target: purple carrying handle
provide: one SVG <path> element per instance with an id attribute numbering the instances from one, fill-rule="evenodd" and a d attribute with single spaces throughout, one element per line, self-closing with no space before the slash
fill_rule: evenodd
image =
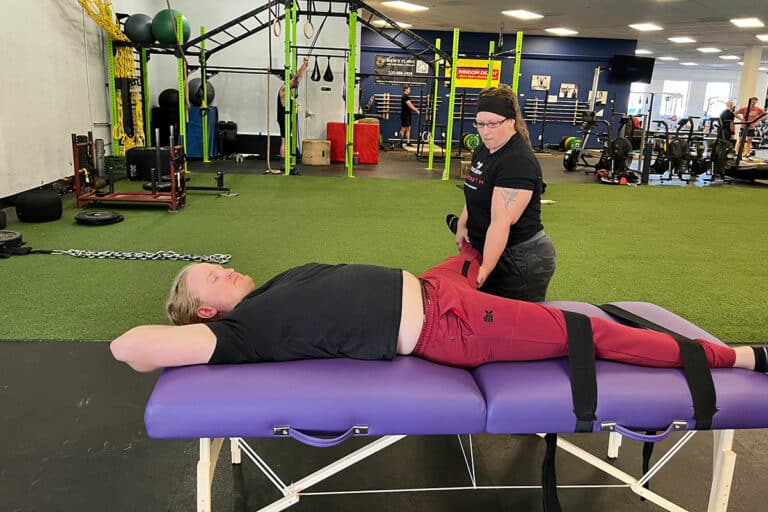
<path id="1" fill-rule="evenodd" d="M 674 432 L 687 430 L 688 421 L 676 420 L 669 425 L 666 430 L 658 434 L 651 435 L 639 433 L 612 422 L 605 422 L 601 425 L 601 429 L 612 432 L 616 432 L 628 438 L 643 442 L 659 442 L 669 437 Z"/>
<path id="2" fill-rule="evenodd" d="M 290 426 L 284 426 L 272 428 L 275 436 L 289 436 L 298 441 L 307 445 L 320 448 L 337 446 L 345 441 L 355 435 L 367 435 L 369 427 L 356 425 L 349 428 L 348 430 L 336 437 L 331 438 L 319 437 L 308 434 L 300 430 Z"/>

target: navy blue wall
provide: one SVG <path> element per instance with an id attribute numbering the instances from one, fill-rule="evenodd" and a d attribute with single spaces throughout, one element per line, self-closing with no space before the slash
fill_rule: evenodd
<path id="1" fill-rule="evenodd" d="M 530 90 L 532 75 L 551 75 L 551 86 L 550 95 L 557 95 L 561 83 L 575 83 L 578 87 L 578 100 L 587 101 L 596 66 L 607 67 L 615 54 L 634 55 L 636 40 L 524 36 L 518 93 L 521 106 L 530 98 L 544 98 L 544 92 Z M 496 52 L 514 51 L 516 34 L 504 34 L 504 47 L 498 48 L 498 34 L 484 33 L 462 33 L 459 37 L 459 57 L 487 59 L 490 41 L 497 43 Z M 371 30 L 363 29 L 360 56 L 362 73 L 373 73 L 375 55 L 404 55 L 403 51 Z M 601 74 L 597 90 L 607 90 L 609 99 L 615 98 L 616 102 L 614 107 L 617 112 L 626 112 L 630 83 L 611 83 L 606 72 Z M 373 76 L 361 79 L 361 100 L 364 104 L 373 94 L 390 92 L 397 100 L 402 93 L 402 86 L 380 85 L 374 83 Z M 563 135 L 577 135 L 579 127 L 571 124 L 547 123 L 545 131 L 545 143 L 557 143 Z M 415 31 L 423 38 L 434 43 L 436 38 L 441 38 L 441 48 L 450 55 L 452 47 L 453 32 Z M 503 58 L 501 78 L 502 83 L 511 84 L 514 68 L 514 57 Z M 390 138 L 399 128 L 399 115 L 392 115 L 389 120 L 382 120 L 382 134 Z M 440 80 L 439 95 L 443 97 L 443 105 L 438 114 L 438 123 L 447 119 L 447 100 L 448 88 Z M 474 115 L 470 114 L 461 128 L 457 119 L 454 125 L 454 140 L 458 140 L 460 132 L 474 132 L 471 122 Z M 533 123 L 528 126 L 533 143 L 537 145 L 541 131 L 541 123 Z M 417 97 L 421 91 L 417 85 L 410 96 Z M 467 89 L 467 94 L 476 94 L 480 89 Z M 412 137 L 419 120 L 415 116 Z M 425 86 L 424 95 L 432 92 Z M 462 90 L 457 88 L 457 98 Z"/>

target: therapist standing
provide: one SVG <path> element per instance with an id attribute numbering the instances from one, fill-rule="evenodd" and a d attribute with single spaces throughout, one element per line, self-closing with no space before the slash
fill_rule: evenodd
<path id="1" fill-rule="evenodd" d="M 544 231 L 541 219 L 540 198 L 544 187 L 540 165 L 533 152 L 528 132 L 514 92 L 507 84 L 480 91 L 475 125 L 483 143 L 473 152 L 472 165 L 464 184 L 465 206 L 459 218 L 449 215 L 447 221 L 456 238 L 459 249 L 467 242 L 482 254 L 482 261 L 477 280 L 481 291 L 495 295 L 514 299 L 537 302 L 545 300 L 548 287 L 556 267 L 556 252 L 553 242 Z"/>

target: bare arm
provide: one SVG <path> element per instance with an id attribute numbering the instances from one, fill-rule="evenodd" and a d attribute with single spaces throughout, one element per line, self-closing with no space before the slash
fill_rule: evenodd
<path id="1" fill-rule="evenodd" d="M 304 75 L 308 66 L 309 58 L 305 57 L 303 62 L 301 66 L 298 70 L 296 75 L 291 81 L 291 87 L 296 88 Z"/>
<path id="2" fill-rule="evenodd" d="M 529 190 L 495 187 L 493 191 L 491 206 L 491 221 L 486 234 L 486 239 L 483 250 L 483 260 L 478 277 L 478 285 L 482 286 L 487 277 L 495 267 L 506 246 L 509 236 L 509 227 L 517 222 L 533 196 L 533 192 Z"/>
<path id="3" fill-rule="evenodd" d="M 419 111 L 413 104 L 411 100 L 407 100 L 409 101 L 406 101 L 406 105 L 410 108 L 409 109 L 418 114 L 419 112 Z"/>
<path id="4" fill-rule="evenodd" d="M 464 243 L 469 243 L 468 230 L 467 228 L 468 212 L 466 205 L 466 203 L 459 217 L 457 224 L 457 229 L 455 239 L 458 249 L 461 250 Z"/>
<path id="5" fill-rule="evenodd" d="M 166 367 L 208 363 L 213 353 L 216 345 L 216 338 L 211 329 L 204 324 L 192 324 L 183 326 L 151 325 L 140 326 L 131 329 L 111 342 L 110 349 L 114 357 L 118 360 L 124 362 L 136 371 L 147 372 Z"/>

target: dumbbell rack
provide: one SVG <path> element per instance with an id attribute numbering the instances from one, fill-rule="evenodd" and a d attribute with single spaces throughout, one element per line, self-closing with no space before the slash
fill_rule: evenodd
<path id="1" fill-rule="evenodd" d="M 186 185 L 181 172 L 176 164 L 177 158 L 183 158 L 183 146 L 173 144 L 173 136 L 171 136 L 171 144 L 169 148 L 171 190 L 166 192 L 156 191 L 114 192 L 114 176 L 110 177 L 109 193 L 103 193 L 91 187 L 89 191 L 84 191 L 84 174 L 88 172 L 81 163 L 80 156 L 80 151 L 83 147 L 87 152 L 88 158 L 92 160 L 95 154 L 92 133 L 88 132 L 87 142 L 78 142 L 77 134 L 72 134 L 72 141 L 74 172 L 74 186 L 76 197 L 77 208 L 81 208 L 87 203 L 109 203 L 120 202 L 143 203 L 154 203 L 167 204 L 170 211 L 175 211 L 186 205 Z"/>

